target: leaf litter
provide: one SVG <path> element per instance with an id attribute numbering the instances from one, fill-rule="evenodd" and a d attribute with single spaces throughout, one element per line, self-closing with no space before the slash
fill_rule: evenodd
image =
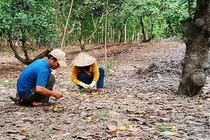
<path id="1" fill-rule="evenodd" d="M 210 115 L 210 108 L 207 96 L 209 96 L 209 76 L 207 82 L 204 88 L 204 94 L 193 97 L 179 96 L 175 94 L 178 88 L 181 71 L 181 66 L 180 62 L 184 57 L 185 45 L 180 42 L 162 42 L 160 43 L 140 43 L 123 45 L 115 44 L 110 45 L 107 49 L 107 62 L 109 65 L 105 79 L 105 90 L 102 94 L 94 91 L 79 91 L 75 85 L 71 81 L 71 68 L 62 68 L 55 71 L 56 80 L 55 89 L 59 90 L 65 95 L 62 99 L 58 100 L 51 98 L 52 105 L 48 106 L 32 107 L 18 106 L 14 104 L 9 100 L 8 95 L 15 95 L 15 88 L 9 88 L 0 85 L 0 113 L 1 117 L 0 124 L 0 139 L 30 139 L 34 140 L 53 139 L 67 139 L 101 140 L 105 139 L 118 140 L 130 139 L 134 140 L 143 139 L 175 139 L 179 140 L 188 139 L 208 139 L 210 136 L 210 123 L 209 119 Z M 4 81 L 16 81 L 19 74 L 24 67 L 24 65 L 8 56 L 1 60 L 7 60 L 7 63 L 0 61 L 1 73 L 0 78 Z M 104 66 L 105 60 L 103 47 L 96 51 L 92 48 L 96 48 L 99 46 L 87 46 L 87 51 L 97 58 L 99 65 Z M 77 53 L 72 51 L 71 46 L 66 48 L 68 64 L 70 64 Z"/>

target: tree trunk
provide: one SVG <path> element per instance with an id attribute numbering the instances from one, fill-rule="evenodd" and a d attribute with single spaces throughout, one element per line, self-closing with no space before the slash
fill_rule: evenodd
<path id="1" fill-rule="evenodd" d="M 105 67 L 107 70 L 107 32 L 108 28 L 107 30 L 108 26 L 107 28 L 108 22 L 108 16 L 107 18 L 108 12 L 108 0 L 106 2 L 106 14 L 105 27 L 105 36 L 104 41 L 105 39 L 104 45 L 104 49 L 105 63 Z"/>
<path id="2" fill-rule="evenodd" d="M 119 43 L 120 43 L 124 42 L 124 27 L 123 29 L 124 25 L 120 30 Z"/>
<path id="3" fill-rule="evenodd" d="M 125 37 L 125 27 L 127 19 L 124 19 L 123 23 L 120 28 L 120 34 L 119 43 L 123 43 L 125 40 L 124 41 Z"/>
<path id="4" fill-rule="evenodd" d="M 102 32 L 101 39 L 100 43 L 104 43 L 104 26 L 103 23 L 101 29 L 102 27 L 102 31 L 100 32 Z"/>
<path id="5" fill-rule="evenodd" d="M 152 16 L 150 18 L 150 35 L 151 41 L 154 37 L 153 32 L 154 24 Z"/>
<path id="6" fill-rule="evenodd" d="M 62 39 L 61 44 L 61 48 L 65 47 L 64 46 L 64 42 L 66 37 L 66 32 L 68 24 L 70 17 L 72 9 L 73 4 L 73 0 L 71 2 L 71 3 L 68 15 L 66 22 L 66 24 L 64 30 Z"/>
<path id="7" fill-rule="evenodd" d="M 9 46 L 12 50 L 13 51 L 16 58 L 21 62 L 27 65 L 31 64 L 32 62 L 40 58 L 46 57 L 51 51 L 51 48 L 49 51 L 48 49 L 41 53 L 37 55 L 34 59 L 30 59 L 29 57 L 26 49 L 24 50 L 23 50 L 25 58 L 22 58 L 19 54 L 19 52 L 18 52 L 16 47 L 14 45 L 12 39 L 12 34 L 9 30 L 7 33 L 8 36 Z M 23 42 L 22 41 L 23 46 L 21 47 L 23 47 L 25 43 L 24 42 L 25 42 L 23 38 Z"/>
<path id="8" fill-rule="evenodd" d="M 146 39 L 146 35 L 144 25 L 143 18 L 141 16 L 140 19 L 141 32 L 143 36 L 143 41 L 147 40 Z"/>
<path id="9" fill-rule="evenodd" d="M 113 26 L 109 25 L 110 27 L 109 26 L 110 30 L 109 28 L 109 34 L 110 34 L 108 42 L 113 42 Z"/>
<path id="10" fill-rule="evenodd" d="M 127 32 L 126 31 L 127 27 L 125 23 L 124 30 L 124 43 L 128 42 L 127 41 Z"/>
<path id="11" fill-rule="evenodd" d="M 85 46 L 83 38 L 83 23 L 81 23 L 80 26 L 80 32 L 79 41 L 80 47 L 82 51 L 85 51 Z"/>
<path id="12" fill-rule="evenodd" d="M 202 92 L 202 88 L 204 85 L 206 81 L 206 71 L 208 68 L 208 58 L 209 46 L 208 41 L 210 34 L 210 7 L 209 0 L 197 0 L 197 5 L 195 14 L 194 19 L 190 19 L 190 18 L 182 22 L 183 29 L 186 40 L 185 38 L 186 50 L 185 57 L 182 61 L 182 67 L 183 65 L 181 79 L 178 90 L 178 94 L 182 94 L 190 96 L 193 96 L 201 93 Z"/>

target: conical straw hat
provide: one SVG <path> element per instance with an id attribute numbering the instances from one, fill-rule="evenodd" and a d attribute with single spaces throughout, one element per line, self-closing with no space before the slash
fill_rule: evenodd
<path id="1" fill-rule="evenodd" d="M 72 62 L 73 65 L 78 67 L 82 67 L 92 65 L 95 61 L 96 63 L 96 59 L 90 55 L 84 52 L 80 52 L 75 58 Z"/>

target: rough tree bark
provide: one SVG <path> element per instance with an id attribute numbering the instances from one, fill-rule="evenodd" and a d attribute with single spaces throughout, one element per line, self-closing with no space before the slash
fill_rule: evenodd
<path id="1" fill-rule="evenodd" d="M 208 56 L 209 48 L 210 26 L 210 1 L 208 0 L 197 0 L 196 10 L 193 18 L 189 18 L 182 22 L 183 32 L 184 30 L 186 48 L 185 57 L 182 61 L 181 63 L 183 67 L 182 69 L 182 73 L 180 82 L 177 94 L 182 94 L 190 96 L 193 96 L 202 93 L 202 88 L 204 85 L 206 81 L 207 72 L 208 68 Z"/>

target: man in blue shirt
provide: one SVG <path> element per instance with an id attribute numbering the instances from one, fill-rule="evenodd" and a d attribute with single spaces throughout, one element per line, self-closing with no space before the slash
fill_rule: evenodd
<path id="1" fill-rule="evenodd" d="M 59 49 L 55 49 L 51 51 L 47 57 L 48 58 L 39 59 L 35 61 L 29 65 L 23 70 L 18 79 L 17 84 L 17 95 L 16 99 L 9 97 L 14 101 L 18 101 L 22 104 L 34 105 L 35 106 L 44 104 L 44 103 L 49 101 L 49 97 L 52 96 L 56 98 L 57 99 L 61 98 L 63 96 L 61 92 L 52 89 L 54 85 L 55 81 L 55 77 L 51 74 L 51 69 L 56 69 L 61 66 L 67 66 L 66 61 L 65 63 L 66 56 L 64 52 Z"/>

